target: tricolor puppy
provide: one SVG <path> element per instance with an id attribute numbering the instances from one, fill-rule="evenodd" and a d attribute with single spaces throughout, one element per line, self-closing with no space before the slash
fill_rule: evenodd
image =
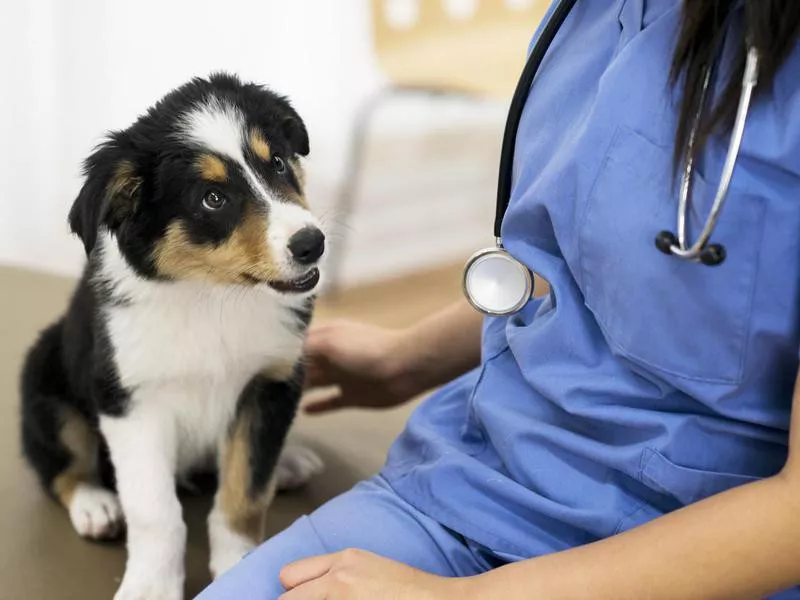
<path id="1" fill-rule="evenodd" d="M 218 467 L 218 488 L 208 522 L 212 574 L 217 576 L 236 562 L 261 539 L 263 516 L 276 488 L 301 484 L 322 465 L 312 452 L 282 448 L 300 398 L 302 373 L 301 351 L 325 248 L 325 235 L 305 202 L 300 158 L 310 152 L 305 124 L 284 98 L 230 76 L 217 74 L 208 79 L 196 79 L 168 94 L 128 129 L 112 133 L 85 162 L 85 182 L 68 216 L 72 230 L 82 239 L 89 260 L 65 316 L 44 331 L 28 355 L 22 378 L 22 436 L 25 454 L 45 486 L 66 507 L 77 533 L 91 539 L 117 536 L 126 522 L 128 561 L 117 600 L 168 600 L 183 597 L 185 530 L 175 483 L 195 469 Z"/>

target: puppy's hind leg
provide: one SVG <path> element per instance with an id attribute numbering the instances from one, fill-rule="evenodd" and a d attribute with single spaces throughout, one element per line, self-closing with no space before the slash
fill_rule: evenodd
<path id="1" fill-rule="evenodd" d="M 124 529 L 122 511 L 116 495 L 101 484 L 98 469 L 100 438 L 97 432 L 83 415 L 70 403 L 59 355 L 60 345 L 60 324 L 46 330 L 28 355 L 23 373 L 22 390 L 22 439 L 24 455 L 37 473 L 44 488 L 68 510 L 73 526 L 79 535 L 91 539 L 112 539 L 117 537 Z"/>
<path id="2" fill-rule="evenodd" d="M 72 455 L 68 467 L 53 479 L 52 489 L 61 502 L 68 510 L 72 524 L 78 534 L 86 538 L 100 540 L 118 538 L 124 528 L 123 514 L 117 495 L 100 485 L 96 471 L 99 441 L 97 434 L 91 430 L 87 422 L 79 415 L 73 411 L 65 410 L 59 439 Z"/>
<path id="3" fill-rule="evenodd" d="M 291 491 L 302 487 L 314 477 L 322 472 L 324 468 L 324 463 L 317 453 L 305 446 L 293 445 L 287 445 L 282 451 L 274 472 L 276 488 L 277 492 Z"/>

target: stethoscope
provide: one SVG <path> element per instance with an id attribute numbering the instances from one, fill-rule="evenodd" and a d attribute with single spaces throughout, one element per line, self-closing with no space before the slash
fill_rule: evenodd
<path id="1" fill-rule="evenodd" d="M 533 277 L 529 268 L 509 253 L 503 246 L 501 227 L 511 197 L 513 158 L 518 128 L 531 86 L 542 61 L 554 39 L 577 0 L 562 0 L 545 26 L 526 63 L 511 102 L 505 127 L 500 160 L 494 233 L 497 245 L 476 252 L 468 260 L 463 273 L 463 290 L 470 304 L 484 314 L 496 316 L 510 315 L 522 309 L 531 298 L 533 291 Z M 700 107 L 694 119 L 689 138 L 686 164 L 682 177 L 677 215 L 677 236 L 669 231 L 662 231 L 655 238 L 655 246 L 665 254 L 710 266 L 720 265 L 727 255 L 723 245 L 709 243 L 727 196 L 740 148 L 753 91 L 757 83 L 759 59 L 756 49 L 749 45 L 741 94 L 728 149 L 719 184 L 711 209 L 700 235 L 693 244 L 688 242 L 686 217 L 690 201 L 695 137 L 703 111 L 711 79 L 711 65 L 705 71 Z"/>

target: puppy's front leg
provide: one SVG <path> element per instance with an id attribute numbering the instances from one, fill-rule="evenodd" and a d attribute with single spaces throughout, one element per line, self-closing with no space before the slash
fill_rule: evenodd
<path id="1" fill-rule="evenodd" d="M 123 580 L 114 600 L 180 600 L 183 596 L 186 529 L 175 487 L 176 449 L 174 422 L 148 411 L 146 406 L 139 405 L 123 417 L 101 417 L 100 426 L 108 444 L 116 475 L 118 492 L 127 524 L 127 563 Z"/>
<path id="2" fill-rule="evenodd" d="M 294 418 L 300 397 L 302 376 L 298 368 L 284 374 L 285 380 L 276 380 L 280 375 L 269 373 L 258 375 L 246 386 L 239 400 L 236 417 L 226 438 L 221 441 L 219 452 L 220 483 L 208 521 L 211 554 L 210 569 L 214 577 L 221 575 L 263 539 L 265 514 L 279 483 L 276 470 L 287 433 Z"/>

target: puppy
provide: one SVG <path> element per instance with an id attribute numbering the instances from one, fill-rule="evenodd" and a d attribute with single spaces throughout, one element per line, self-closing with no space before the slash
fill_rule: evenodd
<path id="1" fill-rule="evenodd" d="M 229 75 L 219 73 L 207 79 L 195 79 L 168 94 L 126 130 L 111 133 L 85 162 L 85 182 L 69 213 L 70 227 L 84 244 L 88 262 L 65 315 L 44 331 L 27 355 L 21 382 L 23 451 L 45 488 L 66 507 L 77 533 L 90 539 L 114 537 L 127 527 L 127 566 L 116 600 L 171 600 L 183 597 L 185 531 L 175 481 L 210 465 L 218 470 L 218 485 L 208 523 L 212 574 L 217 577 L 261 541 L 264 515 L 277 487 L 301 484 L 322 466 L 311 451 L 281 452 L 301 394 L 303 372 L 301 352 L 325 249 L 325 235 L 304 199 L 301 159 L 310 152 L 305 124 L 285 98 Z"/>

